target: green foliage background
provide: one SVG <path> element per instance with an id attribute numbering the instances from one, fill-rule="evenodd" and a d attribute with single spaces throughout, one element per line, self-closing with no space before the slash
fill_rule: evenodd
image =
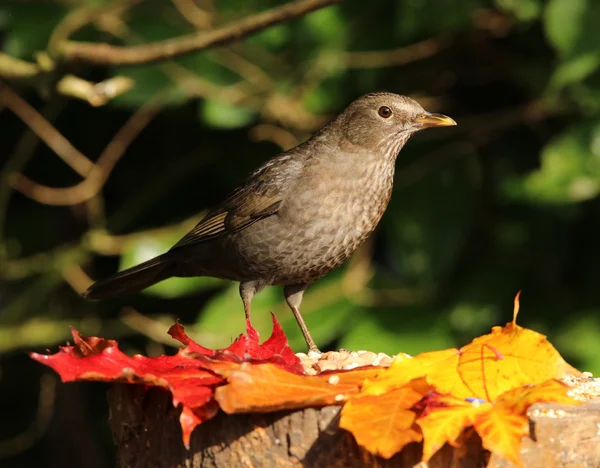
<path id="1" fill-rule="evenodd" d="M 243 330 L 243 312 L 236 285 L 205 278 L 168 280 L 134 297 L 102 303 L 85 303 L 64 280 L 77 265 L 95 280 L 169 248 L 195 219 L 243 180 L 249 171 L 281 150 L 273 136 L 282 130 L 288 139 L 305 140 L 318 125 L 363 93 L 386 90 L 415 96 L 426 108 L 453 116 L 460 126 L 416 135 L 397 159 L 397 181 L 389 209 L 371 242 L 348 264 L 311 287 L 305 297 L 304 315 L 320 347 L 410 353 L 461 345 L 473 337 L 510 320 L 515 292 L 522 290 L 520 323 L 548 335 L 568 361 L 584 370 L 600 373 L 600 209 L 600 3 L 592 0 L 418 0 L 366 2 L 353 0 L 268 29 L 239 43 L 162 63 L 132 68 L 80 68 L 79 75 L 95 82 L 113 76 L 130 76 L 137 82 L 135 88 L 100 108 L 60 96 L 41 97 L 31 86 L 14 88 L 49 119 L 74 146 L 94 160 L 133 112 L 160 93 L 164 108 L 132 144 L 111 175 L 100 196 L 83 206 L 55 207 L 39 204 L 0 185 L 0 414 L 0 466 L 112 466 L 102 385 L 57 386 L 52 415 L 45 423 L 37 414 L 40 377 L 47 371 L 29 360 L 23 352 L 55 347 L 69 339 L 69 324 L 84 333 L 119 339 L 126 351 L 152 353 L 166 351 L 156 344 L 176 317 L 207 347 L 224 347 Z M 0 47 L 6 53 L 28 61 L 46 47 L 52 31 L 69 14 L 83 7 L 105 7 L 108 0 L 0 0 Z M 119 39 L 94 23 L 77 32 L 75 39 L 126 44 L 156 41 L 193 32 L 194 28 L 170 1 L 145 0 L 122 14 Z M 43 144 L 33 143 L 24 124 L 6 109 L 0 109 L 0 162 L 4 170 L 27 151 L 30 158 L 22 171 L 35 181 L 57 187 L 74 185 L 81 179 Z M 264 337 L 270 330 L 269 311 L 275 311 L 296 350 L 303 350 L 303 340 L 278 288 L 263 291 L 254 302 L 255 324 Z M 269 0 L 198 2 L 220 25 L 278 4 Z M 99 255 L 105 236 L 127 236 L 116 255 Z M 408 47 L 421 41 L 433 41 L 435 51 L 420 55 Z M 380 62 L 368 64 L 357 53 L 382 51 Z M 271 137 L 263 141 L 256 128 L 268 123 Z M 167 226 L 171 228 L 136 236 L 130 234 Z M 406 57 L 386 52 L 406 47 Z M 22 448 L 12 437 L 26 434 Z M 243 90 L 240 100 L 230 89 Z M 140 314 L 123 312 L 130 305 Z"/>

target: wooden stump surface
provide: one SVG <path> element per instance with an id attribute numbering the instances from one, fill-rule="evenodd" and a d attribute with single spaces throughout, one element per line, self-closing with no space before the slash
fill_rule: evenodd
<path id="1" fill-rule="evenodd" d="M 506 468 L 512 465 L 490 454 L 481 447 L 481 439 L 473 432 L 465 435 L 456 448 L 447 445 L 435 455 L 428 465 L 420 464 L 421 444 L 412 443 L 389 461 L 371 455 L 356 445 L 351 435 L 338 427 L 340 407 L 334 406 L 272 413 L 228 415 L 221 412 L 213 419 L 197 427 L 193 432 L 189 451 L 183 447 L 179 422 L 180 410 L 173 407 L 170 393 L 157 388 L 146 389 L 137 385 L 115 384 L 109 391 L 110 423 L 117 447 L 117 468 L 182 467 L 194 468 L 277 467 L 338 468 L 389 467 L 473 468 L 477 467 Z M 530 410 L 531 437 L 523 440 L 521 452 L 525 468 L 547 468 L 556 467 L 585 468 L 600 467 L 600 402 L 592 402 L 580 407 L 563 406 L 554 404 L 536 404 Z"/>

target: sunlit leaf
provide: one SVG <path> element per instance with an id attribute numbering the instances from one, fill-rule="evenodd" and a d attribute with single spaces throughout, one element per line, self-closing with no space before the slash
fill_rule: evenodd
<path id="1" fill-rule="evenodd" d="M 227 379 L 228 384 L 217 389 L 216 398 L 223 410 L 228 413 L 247 412 L 267 412 L 288 409 L 302 408 L 308 406 L 320 406 L 342 404 L 352 395 L 357 393 L 365 379 L 377 373 L 378 369 L 360 369 L 339 373 L 326 373 L 316 376 L 305 376 L 293 374 L 271 364 L 253 365 L 245 363 L 237 367 L 227 367 L 216 372 Z"/>
<path id="2" fill-rule="evenodd" d="M 365 448 L 370 452 L 385 458 L 390 458 L 409 443 L 422 441 L 422 436 L 415 424 L 416 414 L 410 410 L 430 389 L 424 380 L 420 379 L 410 384 L 392 390 L 381 395 L 360 395 L 350 399 L 343 408 L 341 413 L 340 426 L 352 433 L 358 444 Z"/>
<path id="3" fill-rule="evenodd" d="M 528 422 L 525 416 L 512 413 L 501 408 L 492 407 L 490 410 L 482 414 L 475 422 L 475 427 L 482 440 L 483 447 L 518 466 L 522 465 L 520 457 L 520 448 L 521 438 L 529 434 Z"/>
<path id="4" fill-rule="evenodd" d="M 73 330 L 74 345 L 61 347 L 58 353 L 51 355 L 31 353 L 32 358 L 54 369 L 64 382 L 84 380 L 129 383 L 163 387 L 171 392 L 174 406 L 182 405 L 181 421 L 184 445 L 189 446 L 190 437 L 194 427 L 215 415 L 218 408 L 213 398 L 215 388 L 225 383 L 224 379 L 213 371 L 220 365 L 238 367 L 245 362 L 267 362 L 286 370 L 290 375 L 301 374 L 303 369 L 298 358 L 289 347 L 283 331 L 273 315 L 273 331 L 271 337 L 259 345 L 259 335 L 248 322 L 246 335 L 240 335 L 227 349 L 213 350 L 202 347 L 190 339 L 178 323 L 170 329 L 170 335 L 187 345 L 175 355 L 150 358 L 139 355 L 129 357 L 120 350 L 116 341 L 95 337 L 86 337 Z"/>
<path id="5" fill-rule="evenodd" d="M 246 126 L 254 120 L 255 116 L 254 112 L 246 108 L 240 106 L 236 106 L 220 101 L 208 99 L 202 102 L 201 107 L 201 117 L 204 122 L 213 127 L 226 128 L 237 128 Z"/>
<path id="6" fill-rule="evenodd" d="M 458 398 L 447 396 L 437 396 L 436 401 L 428 400 L 429 405 L 433 405 L 433 409 L 428 407 L 428 411 L 416 421 L 423 433 L 423 461 L 429 461 L 433 455 L 447 443 L 454 445 L 457 440 L 465 428 L 473 425 L 479 415 L 490 410 L 491 404 L 487 403 L 481 404 L 474 404 Z"/>
<path id="7" fill-rule="evenodd" d="M 536 203 L 550 203 L 561 204 L 581 202 L 596 197 L 600 192 L 600 123 L 597 119 L 584 123 L 571 126 L 547 145 L 542 152 L 541 168 L 533 172 L 521 181 L 512 181 L 505 186 L 508 194 L 515 198 L 523 198 Z"/>
<path id="8" fill-rule="evenodd" d="M 573 56 L 580 53 L 592 51 L 597 51 L 600 46 L 600 38 L 597 33 L 597 24 L 600 13 L 600 4 L 593 0 L 550 0 L 547 5 L 545 13 L 545 23 L 546 33 L 554 46 L 563 54 Z"/>

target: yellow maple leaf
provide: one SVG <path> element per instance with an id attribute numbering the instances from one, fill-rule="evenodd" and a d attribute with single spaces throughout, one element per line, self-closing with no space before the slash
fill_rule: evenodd
<path id="1" fill-rule="evenodd" d="M 416 378 L 425 377 L 430 384 L 442 389 L 440 393 L 470 394 L 467 387 L 465 387 L 456 370 L 459 359 L 459 349 L 448 349 L 444 350 L 422 353 L 412 358 L 408 358 L 402 355 L 394 359 L 391 366 L 372 379 L 365 381 L 362 393 L 370 395 L 378 395 L 402 386 Z"/>
<path id="2" fill-rule="evenodd" d="M 568 395 L 569 386 L 557 380 L 549 380 L 537 385 L 528 385 L 510 390 L 500 395 L 494 404 L 498 407 L 502 407 L 511 412 L 517 414 L 525 414 L 529 407 L 535 403 L 548 402 L 553 402 L 574 405 L 579 405 L 583 402 L 574 399 Z"/>
<path id="3" fill-rule="evenodd" d="M 430 460 L 433 455 L 447 443 L 454 445 L 464 429 L 473 425 L 477 417 L 491 408 L 491 403 L 474 404 L 464 400 L 450 396 L 443 396 L 437 399 L 436 405 L 441 405 L 427 412 L 424 416 L 420 417 L 416 422 L 421 428 L 423 435 L 423 455 L 422 460 L 426 462 Z"/>
<path id="4" fill-rule="evenodd" d="M 458 372 L 463 382 L 470 389 L 470 396 L 493 401 L 501 394 L 511 389 L 527 384 L 535 384 L 569 375 L 580 375 L 579 371 L 568 364 L 543 334 L 516 325 L 516 319 L 519 309 L 519 294 L 516 295 L 513 321 L 502 327 L 494 327 L 491 333 L 474 339 L 471 343 L 461 348 L 458 366 Z"/>
<path id="5" fill-rule="evenodd" d="M 429 391 L 430 387 L 424 379 L 418 379 L 400 388 L 396 388 L 380 395 L 363 395 L 352 397 L 344 406 L 341 413 L 340 426 L 352 433 L 358 444 L 372 453 L 388 459 L 398 452 L 406 445 L 412 442 L 418 442 L 422 440 L 422 436 L 418 428 L 414 423 L 417 414 L 409 409 Z"/>
<path id="6" fill-rule="evenodd" d="M 529 434 L 528 420 L 526 416 L 516 414 L 501 407 L 491 406 L 487 411 L 483 412 L 476 417 L 474 424 L 475 429 L 482 439 L 482 444 L 484 448 L 511 462 L 517 466 L 522 466 L 520 455 L 521 438 Z"/>

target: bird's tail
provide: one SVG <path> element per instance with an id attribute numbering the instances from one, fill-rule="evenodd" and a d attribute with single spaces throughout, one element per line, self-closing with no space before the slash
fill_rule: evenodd
<path id="1" fill-rule="evenodd" d="M 173 276 L 170 272 L 171 268 L 171 261 L 167 253 L 125 270 L 103 280 L 96 282 L 83 293 L 84 298 L 91 300 L 105 299 L 138 292 L 156 283 Z"/>

